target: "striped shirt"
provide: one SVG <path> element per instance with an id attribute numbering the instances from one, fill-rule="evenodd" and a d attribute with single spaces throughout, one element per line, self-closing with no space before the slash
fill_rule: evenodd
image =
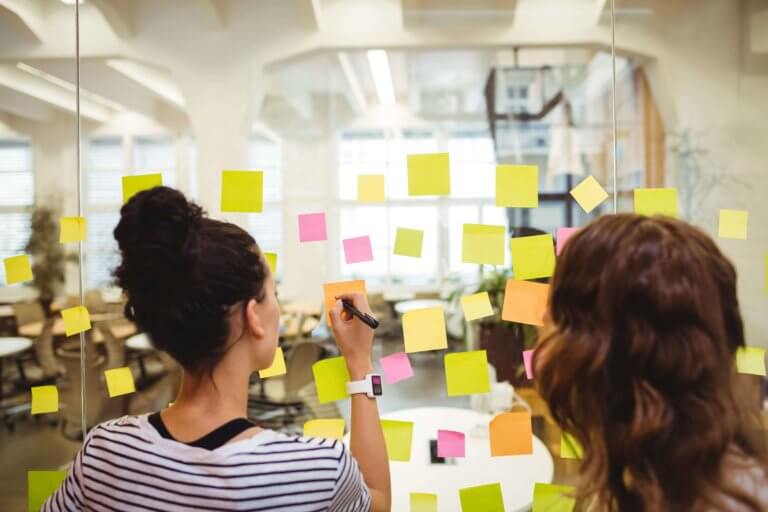
<path id="1" fill-rule="evenodd" d="M 226 444 L 214 450 L 207 450 L 163 438 L 147 420 L 147 415 L 124 417 L 100 424 L 91 430 L 60 488 L 49 499 L 42 508 L 43 512 L 71 510 L 106 511 L 144 510 L 163 512 L 177 512 L 193 510 L 220 511 L 236 510 L 309 512 L 322 511 L 370 511 L 371 498 L 355 461 L 343 443 L 335 440 L 289 436 L 269 430 L 262 431 L 249 438 Z"/>

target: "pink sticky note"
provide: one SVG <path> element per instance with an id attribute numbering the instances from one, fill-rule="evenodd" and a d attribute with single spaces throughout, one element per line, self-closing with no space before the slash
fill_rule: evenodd
<path id="1" fill-rule="evenodd" d="M 465 457 L 465 437 L 464 433 L 460 432 L 445 430 L 438 430 L 438 436 L 437 445 L 438 457 Z"/>
<path id="2" fill-rule="evenodd" d="M 565 227 L 563 228 L 558 228 L 556 232 L 556 254 L 559 256 L 568 239 L 581 228 Z"/>
<path id="3" fill-rule="evenodd" d="M 412 377 L 414 374 L 408 355 L 404 352 L 399 352 L 387 356 L 381 357 L 379 362 L 384 373 L 385 379 L 388 384 L 392 384 Z"/>
<path id="4" fill-rule="evenodd" d="M 298 214 L 299 228 L 299 238 L 300 242 L 305 242 L 322 241 L 327 240 L 326 221 L 324 213 L 313 213 L 309 214 Z"/>
<path id="5" fill-rule="evenodd" d="M 532 361 L 534 350 L 527 350 L 522 352 L 526 376 L 529 380 L 532 379 L 534 375 Z"/>
<path id="6" fill-rule="evenodd" d="M 351 238 L 343 240 L 343 244 L 345 256 L 345 260 L 347 264 L 369 261 L 373 261 L 373 256 L 371 242 L 369 236 L 365 236 L 361 237 Z"/>

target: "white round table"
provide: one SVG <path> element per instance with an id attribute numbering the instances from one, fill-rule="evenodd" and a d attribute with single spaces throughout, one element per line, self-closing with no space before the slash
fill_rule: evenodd
<path id="1" fill-rule="evenodd" d="M 488 484 L 501 483 L 506 512 L 527 511 L 532 505 L 534 483 L 551 483 L 555 471 L 552 456 L 542 441 L 533 436 L 533 453 L 529 455 L 491 457 L 488 435 L 488 425 L 492 417 L 469 409 L 438 407 L 426 407 L 398 411 L 382 415 L 383 419 L 410 421 L 414 422 L 411 457 L 409 462 L 389 461 L 392 483 L 392 510 L 401 511 L 409 510 L 410 493 L 415 492 L 438 494 L 438 511 L 443 512 L 461 512 L 459 489 Z M 431 464 L 429 440 L 436 440 L 438 428 L 464 432 L 466 457 L 453 459 L 457 464 Z M 349 444 L 349 433 L 345 437 L 345 443 Z"/>
<path id="2" fill-rule="evenodd" d="M 125 343 L 127 348 L 134 350 L 141 351 L 150 351 L 154 350 L 154 349 L 147 334 L 145 333 L 139 333 L 128 338 Z"/>
<path id="3" fill-rule="evenodd" d="M 32 347 L 32 339 L 21 337 L 0 337 L 0 358 L 10 356 L 25 351 Z"/>
<path id="4" fill-rule="evenodd" d="M 418 299 L 414 300 L 408 300 L 396 303 L 394 306 L 396 312 L 401 315 L 409 311 L 420 309 L 436 307 L 440 306 L 445 307 L 446 305 L 446 301 L 435 299 Z"/>

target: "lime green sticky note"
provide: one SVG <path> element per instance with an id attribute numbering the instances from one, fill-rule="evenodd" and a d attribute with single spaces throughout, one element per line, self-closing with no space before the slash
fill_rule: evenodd
<path id="1" fill-rule="evenodd" d="M 107 385 L 108 393 L 110 397 L 114 397 L 132 393 L 135 392 L 135 385 L 132 372 L 129 367 L 122 367 L 103 371 Z"/>
<path id="2" fill-rule="evenodd" d="M 410 493 L 410 512 L 438 512 L 437 503 L 437 495 L 428 493 Z"/>
<path id="3" fill-rule="evenodd" d="M 719 216 L 718 237 L 725 238 L 743 240 L 747 240 L 748 215 L 748 211 L 738 210 L 734 210 L 720 209 Z"/>
<path id="4" fill-rule="evenodd" d="M 471 295 L 462 296 L 460 300 L 466 321 L 470 321 L 490 316 L 494 314 L 493 308 L 491 304 L 488 292 L 482 292 Z"/>
<path id="5" fill-rule="evenodd" d="M 39 512 L 45 502 L 59 487 L 66 478 L 68 472 L 64 471 L 28 471 L 28 512 Z"/>
<path id="6" fill-rule="evenodd" d="M 490 383 L 487 356 L 486 350 L 449 353 L 445 355 L 444 360 L 445 372 L 448 396 L 457 396 L 486 393 L 490 391 Z"/>
<path id="7" fill-rule="evenodd" d="M 61 310 L 61 315 L 64 323 L 66 336 L 70 336 L 89 330 L 91 327 L 89 312 L 85 306 L 77 306 Z"/>
<path id="8" fill-rule="evenodd" d="M 31 388 L 32 401 L 31 402 L 31 414 L 40 414 L 56 412 L 59 410 L 59 399 L 57 387 L 54 385 L 46 385 L 42 386 L 35 386 Z"/>
<path id="9" fill-rule="evenodd" d="M 342 440 L 344 435 L 345 427 L 345 420 L 342 418 L 323 418 L 319 419 L 315 419 L 305 422 L 303 428 L 303 437 L 316 437 Z"/>
<path id="10" fill-rule="evenodd" d="M 398 255 L 419 258 L 421 257 L 423 242 L 423 230 L 403 228 L 397 228 L 393 254 Z"/>
<path id="11" fill-rule="evenodd" d="M 738 349 L 736 353 L 736 365 L 738 373 L 766 376 L 766 372 L 765 357 L 766 349 L 758 347 L 751 347 L 747 346 Z"/>
<path id="12" fill-rule="evenodd" d="M 60 220 L 60 243 L 68 243 L 72 242 L 85 241 L 87 236 L 87 220 L 83 217 L 62 217 Z"/>
<path id="13" fill-rule="evenodd" d="M 575 438 L 566 432 L 562 432 L 560 442 L 560 457 L 564 459 L 581 459 L 583 454 L 583 450 L 581 446 Z"/>
<path id="14" fill-rule="evenodd" d="M 21 282 L 32 280 L 33 278 L 31 267 L 28 256 L 29 255 L 23 254 L 17 256 L 9 257 L 4 259 L 4 264 L 6 277 L 6 281 L 9 285 Z"/>
<path id="15" fill-rule="evenodd" d="M 579 205 L 584 209 L 586 213 L 589 213 L 600 204 L 608 198 L 608 194 L 596 179 L 591 175 L 581 182 L 569 192 Z"/>
<path id="16" fill-rule="evenodd" d="M 358 202 L 373 203 L 385 202 L 385 175 L 359 175 L 357 185 L 357 198 Z"/>
<path id="17" fill-rule="evenodd" d="M 126 176 L 122 177 L 123 203 L 127 203 L 133 196 L 139 192 L 153 188 L 158 186 L 162 186 L 162 174 L 158 173 L 152 174 Z"/>
<path id="18" fill-rule="evenodd" d="M 271 252 L 264 252 L 263 254 L 273 276 L 273 278 L 276 274 L 277 264 L 277 253 Z"/>
<path id="19" fill-rule="evenodd" d="M 554 239 L 551 234 L 546 234 L 511 238 L 510 245 L 514 277 L 518 280 L 525 280 L 549 277 L 553 275 L 555 264 Z"/>
<path id="20" fill-rule="evenodd" d="M 413 422 L 390 420 L 381 420 L 381 424 L 384 436 L 389 460 L 408 462 L 411 456 L 411 450 L 413 434 Z"/>
<path id="21" fill-rule="evenodd" d="M 263 211 L 263 171 L 237 170 L 223 170 L 222 175 L 221 202 L 221 212 L 235 212 L 258 213 Z"/>
<path id="22" fill-rule="evenodd" d="M 496 191 L 495 206 L 500 207 L 538 208 L 538 187 L 539 183 L 538 170 L 538 166 L 534 165 L 498 165 L 496 168 Z"/>
<path id="23" fill-rule="evenodd" d="M 462 254 L 462 262 L 470 263 L 500 265 L 504 265 L 504 259 L 505 237 L 506 229 L 504 225 L 464 224 L 463 229 Z"/>
<path id="24" fill-rule="evenodd" d="M 282 348 L 278 346 L 276 349 L 272 364 L 266 369 L 259 370 L 259 377 L 263 379 L 271 377 L 283 375 L 287 372 L 284 355 Z"/>
<path id="25" fill-rule="evenodd" d="M 505 512 L 504 502 L 500 483 L 491 484 L 464 488 L 459 490 L 461 507 L 462 512 Z"/>
<path id="26" fill-rule="evenodd" d="M 534 487 L 534 492 L 532 512 L 570 512 L 574 510 L 576 499 L 567 495 L 573 492 L 574 488 L 570 486 L 556 485 L 552 484 L 536 483 Z"/>
<path id="27" fill-rule="evenodd" d="M 350 378 L 344 357 L 334 357 L 321 360 L 313 364 L 312 370 L 317 391 L 318 399 L 321 404 L 338 400 L 349 397 L 346 386 Z"/>
<path id="28" fill-rule="evenodd" d="M 678 194 L 676 188 L 640 188 L 634 190 L 634 212 L 641 215 L 651 216 L 656 215 L 662 215 L 676 218 L 678 215 Z"/>
<path id="29" fill-rule="evenodd" d="M 440 196 L 450 195 L 450 170 L 449 157 L 448 153 L 436 153 L 432 154 L 416 154 L 407 156 L 408 180 L 408 196 L 429 196 L 433 195 Z"/>

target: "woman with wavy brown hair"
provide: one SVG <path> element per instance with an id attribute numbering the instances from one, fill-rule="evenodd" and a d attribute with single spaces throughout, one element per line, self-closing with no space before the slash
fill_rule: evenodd
<path id="1" fill-rule="evenodd" d="M 735 269 L 705 233 L 683 222 L 667 218 L 623 214 L 602 216 L 570 238 L 560 257 L 551 285 L 549 314 L 535 358 L 537 384 L 557 423 L 584 447 L 576 495 L 583 510 L 634 512 L 667 511 L 768 511 L 768 468 L 758 423 L 741 404 L 742 393 L 735 382 L 734 358 L 736 350 L 745 345 L 743 325 L 738 306 Z"/>

